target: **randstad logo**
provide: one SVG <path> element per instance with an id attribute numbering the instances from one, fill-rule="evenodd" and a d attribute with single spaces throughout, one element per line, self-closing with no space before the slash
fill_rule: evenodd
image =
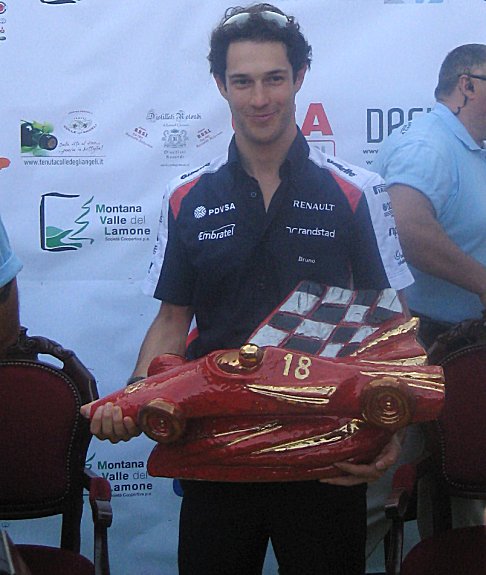
<path id="1" fill-rule="evenodd" d="M 50 192 L 42 195 L 40 206 L 40 241 L 42 250 L 53 252 L 78 250 L 85 245 L 91 245 L 95 240 L 86 235 L 86 229 L 89 225 L 88 215 L 91 209 L 90 205 L 93 200 L 94 195 L 87 201 L 82 200 L 79 195 L 64 194 L 57 192 Z"/>

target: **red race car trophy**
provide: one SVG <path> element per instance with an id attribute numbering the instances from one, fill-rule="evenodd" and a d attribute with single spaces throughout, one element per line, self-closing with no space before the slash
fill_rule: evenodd
<path id="1" fill-rule="evenodd" d="M 120 406 L 124 415 L 132 417 L 145 434 L 158 443 L 149 457 L 148 472 L 154 476 L 223 481 L 283 481 L 325 478 L 343 474 L 332 463 L 344 460 L 359 463 L 370 462 L 380 452 L 395 431 L 411 423 L 436 419 L 441 409 L 444 395 L 443 371 L 439 366 L 427 366 L 424 349 L 416 342 L 417 319 L 407 315 L 394 289 L 353 291 L 306 281 L 301 283 L 265 321 L 240 349 L 219 350 L 193 361 L 165 353 L 152 361 L 147 378 L 96 402 L 90 412 L 108 401 Z"/>

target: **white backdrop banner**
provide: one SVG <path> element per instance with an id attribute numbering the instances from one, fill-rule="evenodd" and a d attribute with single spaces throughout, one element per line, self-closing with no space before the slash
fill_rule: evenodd
<path id="1" fill-rule="evenodd" d="M 32 335 L 45 335 L 74 350 L 95 375 L 101 396 L 120 388 L 131 372 L 142 339 L 159 305 L 141 293 L 140 286 L 148 267 L 156 237 L 162 192 L 167 180 L 224 152 L 232 135 L 230 115 L 209 74 L 207 57 L 209 35 L 230 3 L 220 0 L 139 1 L 97 0 L 1 0 L 0 5 L 0 58 L 2 73 L 2 102 L 0 108 L 0 211 L 14 247 L 25 266 L 19 277 L 22 322 Z M 431 108 L 438 70 L 446 53 L 460 44 L 485 41 L 486 0 L 280 0 L 278 7 L 296 16 L 313 48 L 313 64 L 297 100 L 297 119 L 310 143 L 356 164 L 370 168 L 381 143 L 392 130 Z M 89 453 L 90 467 L 110 480 L 113 490 L 114 522 L 110 535 L 112 574 L 171 575 L 177 573 L 176 561 L 179 497 L 173 493 L 172 481 L 147 476 L 146 459 L 154 443 L 143 436 L 120 446 L 93 440 Z M 54 520 L 37 520 L 25 524 L 5 523 L 15 540 L 27 540 L 33 530 L 46 543 L 57 543 Z M 83 532 L 85 553 L 90 554 L 89 512 L 86 508 Z M 269 556 L 264 573 L 276 573 L 275 561 Z"/>

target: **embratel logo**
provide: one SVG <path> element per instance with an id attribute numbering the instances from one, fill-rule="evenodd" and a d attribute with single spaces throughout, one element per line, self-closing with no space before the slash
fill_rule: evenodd
<path id="1" fill-rule="evenodd" d="M 54 252 L 78 250 L 86 244 L 92 244 L 94 239 L 86 236 L 85 231 L 90 223 L 87 217 L 91 209 L 90 205 L 93 200 L 94 195 L 87 201 L 83 201 L 79 195 L 64 194 L 57 192 L 50 192 L 42 195 L 40 206 L 40 226 L 41 250 Z"/>
<path id="2" fill-rule="evenodd" d="M 232 223 L 217 229 L 216 230 L 204 231 L 199 232 L 198 237 L 199 241 L 223 239 L 234 235 L 234 229 L 236 224 Z"/>
<path id="3" fill-rule="evenodd" d="M 308 108 L 307 112 L 301 127 L 301 131 L 309 143 L 314 143 L 318 144 L 322 151 L 330 155 L 336 155 L 336 145 L 334 139 L 330 137 L 333 136 L 333 132 L 322 103 L 311 103 Z"/>

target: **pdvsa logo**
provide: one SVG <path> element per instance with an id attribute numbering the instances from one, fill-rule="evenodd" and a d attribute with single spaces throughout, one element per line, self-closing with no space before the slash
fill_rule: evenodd
<path id="1" fill-rule="evenodd" d="M 209 216 L 214 215 L 218 215 L 231 210 L 236 210 L 236 205 L 232 202 L 228 203 L 208 209 L 204 206 L 198 206 L 194 211 L 194 217 L 197 219 L 203 218 L 207 215 Z"/>
<path id="2" fill-rule="evenodd" d="M 322 103 L 311 103 L 308 108 L 307 112 L 301 127 L 301 131 L 309 143 L 314 143 L 318 144 L 322 151 L 331 155 L 336 155 L 336 146 L 333 137 L 333 131 Z"/>
<path id="3" fill-rule="evenodd" d="M 91 210 L 91 206 L 94 196 L 86 201 L 82 200 L 78 194 L 65 194 L 58 192 L 50 192 L 42 195 L 40 206 L 40 240 L 42 250 L 54 252 L 78 250 L 86 244 L 92 244 L 94 239 L 87 236 L 86 230 L 90 223 L 88 216 Z"/>

